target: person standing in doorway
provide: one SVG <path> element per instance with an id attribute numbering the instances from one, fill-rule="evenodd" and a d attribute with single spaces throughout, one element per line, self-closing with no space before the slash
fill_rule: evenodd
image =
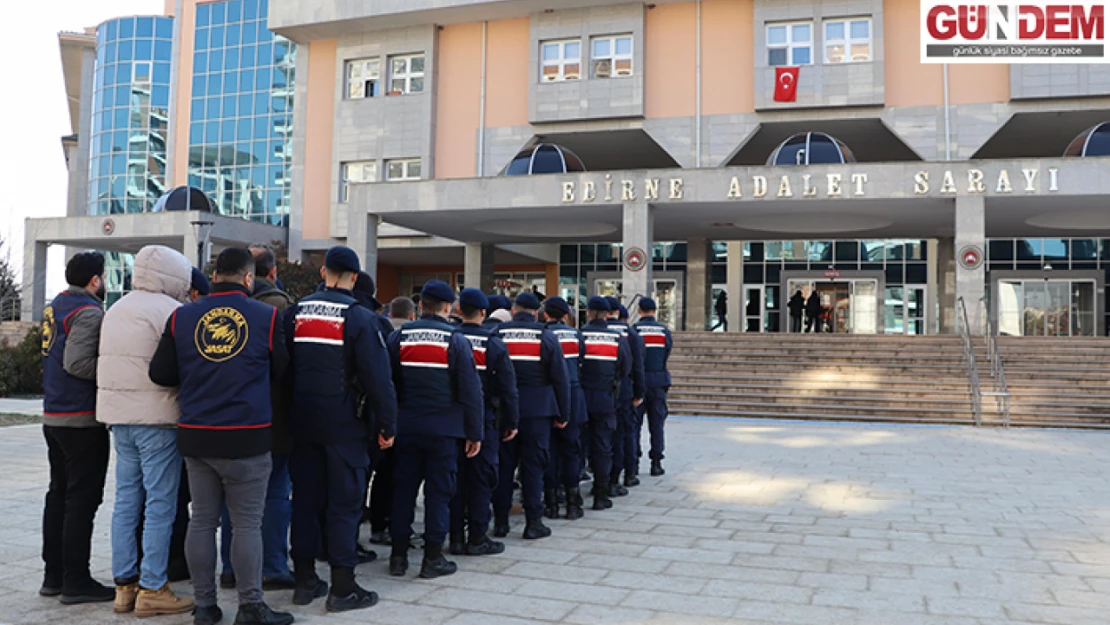
<path id="1" fill-rule="evenodd" d="M 728 311 L 727 298 L 727 291 L 722 291 L 718 296 L 715 303 L 715 312 L 718 318 L 718 322 L 709 331 L 715 331 L 719 328 L 723 328 L 726 333 L 728 329 L 727 313 Z"/>
<path id="2" fill-rule="evenodd" d="M 801 290 L 797 290 L 788 303 L 788 308 L 790 316 L 791 326 L 790 332 L 794 333 L 800 333 L 802 329 L 802 318 L 806 302 Z"/>
<path id="3" fill-rule="evenodd" d="M 805 304 L 806 322 L 806 332 L 812 332 L 821 333 L 821 319 L 822 307 L 819 294 L 815 288 L 811 293 Z"/>

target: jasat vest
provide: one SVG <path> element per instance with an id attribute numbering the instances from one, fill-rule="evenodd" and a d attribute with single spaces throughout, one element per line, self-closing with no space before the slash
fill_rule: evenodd
<path id="1" fill-rule="evenodd" d="M 96 410 L 97 385 L 95 381 L 79 379 L 64 370 L 64 352 L 69 329 L 68 322 L 76 312 L 89 307 L 102 308 L 100 302 L 90 295 L 67 292 L 59 294 L 44 312 L 43 323 L 43 353 L 44 415 L 62 417 L 94 414 Z"/>

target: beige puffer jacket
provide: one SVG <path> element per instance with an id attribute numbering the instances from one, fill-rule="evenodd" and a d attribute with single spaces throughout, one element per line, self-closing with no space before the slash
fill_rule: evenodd
<path id="1" fill-rule="evenodd" d="M 101 333 L 97 378 L 97 420 L 105 424 L 150 425 L 176 426 L 179 416 L 176 390 L 158 386 L 149 380 L 148 369 L 169 317 L 187 298 L 191 282 L 191 264 L 181 253 L 164 246 L 155 245 L 142 248 L 136 256 L 133 265 L 132 290 L 105 312 Z"/>

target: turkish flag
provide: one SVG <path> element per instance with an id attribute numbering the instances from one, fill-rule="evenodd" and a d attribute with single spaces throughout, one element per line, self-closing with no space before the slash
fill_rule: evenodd
<path id="1" fill-rule="evenodd" d="M 796 102 L 797 84 L 800 67 L 776 67 L 775 82 L 774 101 L 779 102 Z"/>

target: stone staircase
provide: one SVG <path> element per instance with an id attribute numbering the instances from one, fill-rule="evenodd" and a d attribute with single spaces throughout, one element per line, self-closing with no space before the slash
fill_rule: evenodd
<path id="1" fill-rule="evenodd" d="M 728 417 L 961 424 L 974 424 L 965 363 L 959 336 L 726 334 L 701 332 L 683 332 L 675 334 L 675 348 L 670 361 L 673 383 L 668 403 L 673 414 Z M 999 343 L 1011 395 L 1011 424 L 1062 427 L 1110 427 L 1110 344 L 1104 339 L 1049 339 L 1003 338 Z M 985 344 L 977 340 L 976 353 L 983 393 L 994 390 Z M 1001 412 L 994 398 L 983 397 L 982 418 L 988 423 L 1000 421 Z"/>

